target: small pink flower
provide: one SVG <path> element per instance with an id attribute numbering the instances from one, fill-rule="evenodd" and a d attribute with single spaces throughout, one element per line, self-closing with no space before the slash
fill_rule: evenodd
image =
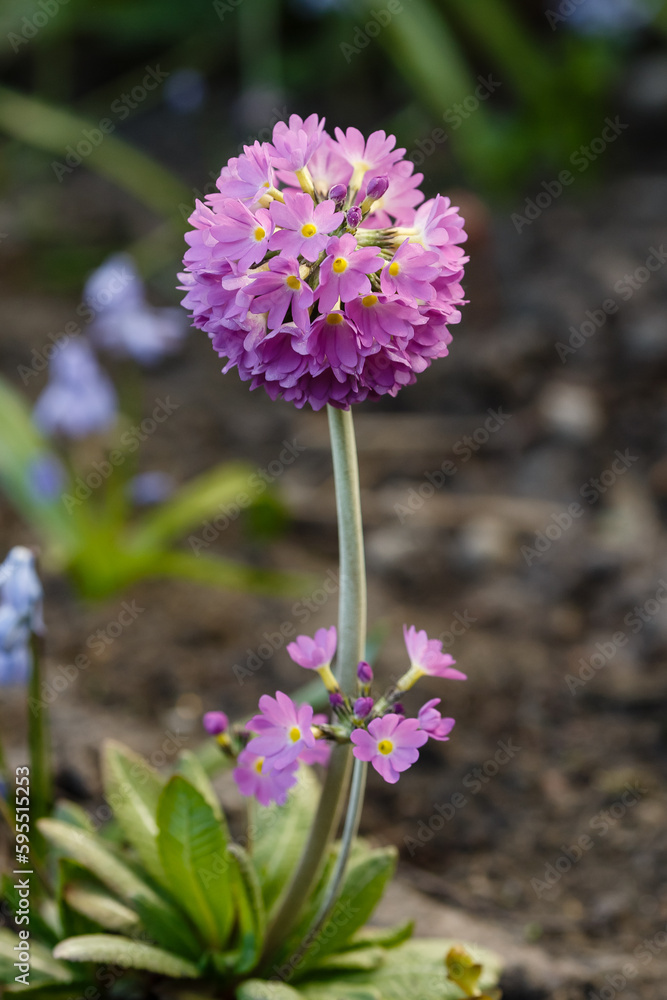
<path id="1" fill-rule="evenodd" d="M 320 371 L 328 366 L 337 380 L 343 383 L 348 375 L 357 375 L 363 367 L 364 357 L 367 352 L 363 350 L 358 332 L 351 321 L 338 309 L 317 318 L 312 325 L 310 333 L 301 346 L 297 346 L 296 350 L 304 350 L 316 365 L 320 366 Z"/>
<path id="2" fill-rule="evenodd" d="M 208 200 L 213 205 L 225 198 L 238 198 L 245 202 L 256 203 L 274 185 L 275 173 L 270 158 L 268 145 L 256 141 L 252 146 L 244 145 L 244 153 L 237 158 L 232 158 L 222 170 L 216 184 L 220 194 L 209 195 Z"/>
<path id="3" fill-rule="evenodd" d="M 411 297 L 427 301 L 435 297 L 435 291 L 431 284 L 440 275 L 437 267 L 438 257 L 436 253 L 424 250 L 421 246 L 405 240 L 397 250 L 392 260 L 386 264 L 381 273 L 381 290 L 386 295 L 398 294 L 407 297 Z"/>
<path id="4" fill-rule="evenodd" d="M 222 246 L 229 259 L 237 261 L 239 270 L 243 270 L 262 261 L 269 247 L 270 238 L 273 231 L 273 223 L 269 214 L 265 209 L 260 209 L 254 214 L 240 202 L 230 199 L 223 202 L 224 208 L 218 218 L 218 224 L 211 229 L 211 233 Z"/>
<path id="5" fill-rule="evenodd" d="M 320 268 L 319 306 L 321 312 L 328 312 L 333 309 L 339 299 L 344 303 L 353 299 L 358 295 L 367 295 L 372 291 L 368 275 L 378 270 L 382 264 L 377 247 L 357 248 L 357 242 L 354 236 L 348 233 L 340 237 L 334 237 L 329 240 L 326 247 L 327 255 Z"/>
<path id="6" fill-rule="evenodd" d="M 253 752 L 256 740 L 252 740 L 248 746 L 239 754 L 238 765 L 232 773 L 241 794 L 247 797 L 255 797 L 262 806 L 269 806 L 271 802 L 275 802 L 279 805 L 284 805 L 287 799 L 288 790 L 297 783 L 298 762 L 294 762 L 281 769 L 267 770 L 265 758 Z"/>
<path id="7" fill-rule="evenodd" d="M 384 131 L 379 130 L 371 134 L 367 140 L 357 128 L 351 126 L 344 132 L 339 128 L 334 129 L 340 153 L 354 169 L 361 180 L 366 173 L 369 178 L 379 174 L 390 174 L 391 167 L 403 156 L 404 149 L 394 149 L 396 141 L 394 135 L 387 136 Z"/>
<path id="8" fill-rule="evenodd" d="M 462 680 L 467 679 L 466 675 L 452 667 L 456 661 L 450 655 L 442 652 L 442 642 L 435 639 L 429 639 L 425 630 L 417 631 L 413 625 L 408 629 L 405 624 L 403 628 L 406 647 L 411 661 L 411 671 L 415 671 L 418 677 L 425 674 L 444 678 Z"/>
<path id="9" fill-rule="evenodd" d="M 303 121 L 297 114 L 292 114 L 289 119 L 289 124 L 278 122 L 274 127 L 272 144 L 268 144 L 275 166 L 285 170 L 295 171 L 303 169 L 316 151 L 322 142 L 325 119 L 318 119 L 317 114 L 313 113 Z"/>
<path id="10" fill-rule="evenodd" d="M 420 243 L 428 249 L 441 249 L 447 244 L 458 244 L 465 241 L 467 237 L 463 229 L 464 224 L 456 209 L 452 207 L 449 199 L 441 195 L 437 195 L 435 199 L 424 202 L 417 210 L 412 225 L 416 231 Z"/>
<path id="11" fill-rule="evenodd" d="M 312 749 L 315 744 L 315 738 L 311 730 L 313 710 L 310 705 L 297 706 L 284 692 L 277 691 L 275 699 L 268 695 L 263 695 L 259 701 L 260 714 L 253 717 L 247 724 L 248 729 L 259 734 L 252 742 L 254 753 L 265 758 L 263 766 L 267 773 L 276 769 L 281 770 L 293 763 L 304 749 Z"/>
<path id="12" fill-rule="evenodd" d="M 334 625 L 329 628 L 321 628 L 316 631 L 314 638 L 302 635 L 297 637 L 296 641 L 289 643 L 286 648 L 289 655 L 294 662 L 303 668 L 317 670 L 330 664 L 335 654 L 337 641 L 337 630 Z"/>
<path id="13" fill-rule="evenodd" d="M 427 733 L 432 738 L 439 741 L 445 741 L 449 740 L 449 735 L 455 724 L 454 718 L 442 718 L 440 711 L 434 707 L 440 703 L 441 699 L 436 698 L 430 700 L 422 706 L 418 713 L 418 720 L 420 729 Z"/>
<path id="14" fill-rule="evenodd" d="M 363 346 L 370 347 L 374 340 L 383 345 L 387 345 L 394 339 L 408 341 L 414 336 L 414 327 L 426 322 L 415 307 L 394 296 L 389 297 L 372 293 L 367 295 L 361 295 L 346 304 L 345 313 L 355 324 L 360 333 Z"/>
<path id="15" fill-rule="evenodd" d="M 271 202 L 270 210 L 273 223 L 279 228 L 273 234 L 269 242 L 269 249 L 283 251 L 286 256 L 297 257 L 300 253 L 307 261 L 314 262 L 325 248 L 329 238 L 329 234 L 340 225 L 344 217 L 344 212 L 336 212 L 333 201 L 328 200 L 315 205 L 310 195 L 305 193 L 286 190 L 284 194 L 284 204 L 276 200 Z"/>
<path id="16" fill-rule="evenodd" d="M 428 739 L 427 733 L 419 729 L 419 721 L 413 718 L 406 719 L 401 716 L 391 713 L 369 722 L 368 730 L 356 729 L 351 733 L 351 740 L 355 745 L 353 753 L 356 758 L 363 761 L 371 762 L 376 771 L 389 783 L 397 782 L 401 772 L 407 770 L 419 757 L 418 748 L 424 745 Z"/>
<path id="17" fill-rule="evenodd" d="M 310 323 L 308 310 L 313 302 L 313 292 L 309 285 L 300 278 L 299 264 L 296 258 L 278 256 L 271 259 L 268 265 L 269 270 L 258 273 L 246 290 L 247 294 L 255 297 L 250 308 L 253 313 L 268 312 L 268 325 L 270 329 L 275 329 L 281 325 L 290 306 L 294 321 L 301 330 L 308 330 Z"/>

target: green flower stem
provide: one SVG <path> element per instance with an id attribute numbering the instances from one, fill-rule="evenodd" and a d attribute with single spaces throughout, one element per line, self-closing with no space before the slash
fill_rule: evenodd
<path id="1" fill-rule="evenodd" d="M 31 671 L 28 687 L 28 740 L 30 755 L 30 812 L 32 844 L 31 849 L 31 858 L 34 867 L 36 860 L 33 856 L 33 850 L 39 858 L 43 850 L 43 839 L 37 827 L 37 820 L 48 815 L 53 805 L 53 784 L 48 717 L 48 708 L 42 700 L 42 679 L 41 662 L 43 651 L 43 639 L 33 633 L 31 637 Z"/>
<path id="2" fill-rule="evenodd" d="M 350 795 L 340 847 L 334 868 L 321 905 L 310 927 L 304 936 L 297 950 L 290 958 L 288 964 L 294 968 L 298 967 L 297 963 L 311 948 L 316 943 L 318 935 L 326 923 L 332 912 L 338 899 L 342 886 L 351 848 L 358 831 L 362 811 L 367 772 L 367 764 L 355 758 Z"/>
<path id="3" fill-rule="evenodd" d="M 351 410 L 343 411 L 328 407 L 336 498 L 340 553 L 338 638 L 336 677 L 342 691 L 353 699 L 357 688 L 356 668 L 364 653 L 366 636 L 366 583 L 357 453 Z M 262 964 L 272 957 L 291 932 L 321 873 L 341 816 L 350 777 L 352 754 L 350 745 L 334 746 L 318 808 L 306 847 L 292 880 L 268 929 Z M 350 800 L 346 825 L 357 822 L 364 786 L 363 775 L 355 783 L 355 801 Z M 338 887 L 334 887 L 334 903 Z"/>

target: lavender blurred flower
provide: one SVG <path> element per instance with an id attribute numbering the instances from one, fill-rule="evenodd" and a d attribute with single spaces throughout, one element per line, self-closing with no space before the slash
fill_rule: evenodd
<path id="1" fill-rule="evenodd" d="M 187 322 L 178 308 L 154 308 L 146 300 L 143 284 L 131 257 L 125 254 L 118 254 L 111 257 L 89 277 L 84 290 L 84 299 L 95 315 L 90 328 L 91 337 L 101 347 L 118 357 L 130 357 L 142 365 L 151 366 L 179 349 L 187 329 Z"/>
<path id="2" fill-rule="evenodd" d="M 149 506 L 164 501 L 173 493 L 176 486 L 176 481 L 172 476 L 165 472 L 157 470 L 153 470 L 135 475 L 128 485 L 130 497 L 134 504 L 141 506 Z"/>
<path id="3" fill-rule="evenodd" d="M 66 481 L 66 474 L 62 465 L 54 455 L 45 452 L 32 460 L 27 470 L 27 474 L 31 492 L 38 500 L 45 502 L 51 502 L 62 492 Z"/>
<path id="4" fill-rule="evenodd" d="M 117 397 L 111 381 L 100 367 L 88 342 L 82 338 L 72 338 L 53 356 L 50 366 L 49 383 L 38 399 L 33 415 L 34 422 L 44 434 L 76 439 L 107 431 L 117 420 Z"/>
<path id="5" fill-rule="evenodd" d="M 31 659 L 30 646 L 31 633 L 41 634 L 43 630 L 42 605 L 42 586 L 36 572 L 34 554 L 23 546 L 15 546 L 0 567 L 0 686 L 11 684 L 24 684 L 29 676 Z"/>

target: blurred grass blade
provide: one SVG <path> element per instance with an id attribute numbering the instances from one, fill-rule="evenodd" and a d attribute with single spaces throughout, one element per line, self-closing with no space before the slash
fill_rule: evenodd
<path id="1" fill-rule="evenodd" d="M 189 481 L 166 501 L 144 516 L 134 530 L 132 538 L 132 545 L 140 550 L 160 547 L 164 544 L 180 538 L 194 526 L 201 528 L 206 520 L 222 513 L 226 521 L 230 519 L 229 508 L 235 505 L 239 512 L 249 503 L 240 504 L 239 497 L 251 497 L 252 489 L 249 483 L 254 470 L 249 465 L 229 462 Z"/>
<path id="2" fill-rule="evenodd" d="M 39 853 L 41 849 L 41 838 L 35 825 L 38 820 L 48 815 L 53 803 L 53 784 L 49 727 L 48 707 L 41 697 L 42 679 L 41 664 L 42 640 L 34 634 L 31 638 L 31 671 L 28 690 L 28 740 L 30 755 L 31 774 L 30 793 L 30 816 L 34 839 L 32 848 Z"/>
<path id="3" fill-rule="evenodd" d="M 124 140 L 113 134 L 105 134 L 101 142 L 83 160 L 83 164 L 117 185 L 159 215 L 169 217 L 177 213 L 179 203 L 192 201 L 192 192 L 167 170 Z M 4 86 L 0 86 L 0 129 L 17 140 L 55 155 L 64 163 L 67 145 L 75 146 L 85 138 L 84 130 L 96 129 L 99 123 L 29 96 L 20 94 Z"/>
<path id="4" fill-rule="evenodd" d="M 441 119 L 448 108 L 474 93 L 477 83 L 461 54 L 460 47 L 446 21 L 428 0 L 413 0 L 403 8 L 400 17 L 393 18 L 380 37 L 401 72 L 430 108 L 436 118 Z M 466 127 L 456 133 L 457 151 L 468 168 L 477 172 L 483 166 L 479 159 L 481 152 L 493 145 L 492 129 L 485 111 L 481 106 L 466 122 Z"/>
<path id="5" fill-rule="evenodd" d="M 205 584 L 269 595 L 298 596 L 308 589 L 313 587 L 313 580 L 303 575 L 255 568 L 246 566 L 216 557 L 197 556 L 183 551 L 174 551 L 157 554 L 151 566 L 151 573 L 160 576 L 182 578 Z"/>

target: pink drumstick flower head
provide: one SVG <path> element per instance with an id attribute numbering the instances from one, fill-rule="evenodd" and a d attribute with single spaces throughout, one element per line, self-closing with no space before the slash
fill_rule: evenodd
<path id="1" fill-rule="evenodd" d="M 436 359 L 446 356 L 451 338 L 449 327 L 460 321 L 460 307 L 464 302 L 461 280 L 467 259 L 461 246 L 466 237 L 458 210 L 440 195 L 424 203 L 419 186 L 422 179 L 392 136 L 379 129 L 366 138 L 355 126 L 328 134 L 324 120 L 313 114 L 277 123 L 270 142 L 255 142 L 221 169 L 216 192 L 197 202 L 191 217 L 181 285 L 194 325 L 207 333 L 227 372 L 234 367 L 251 388 L 263 387 L 269 396 L 318 410 L 328 405 L 346 410 L 354 403 L 395 395 Z"/>

